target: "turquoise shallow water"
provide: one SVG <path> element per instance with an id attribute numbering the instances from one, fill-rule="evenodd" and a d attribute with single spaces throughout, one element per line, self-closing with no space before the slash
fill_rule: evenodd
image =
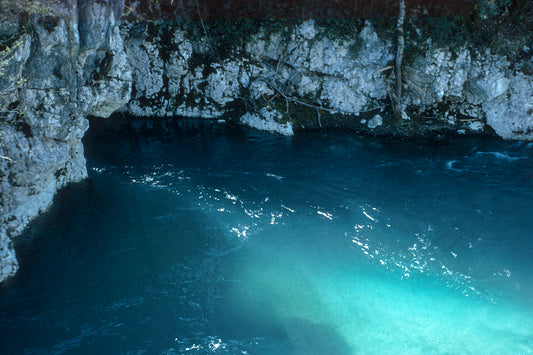
<path id="1" fill-rule="evenodd" d="M 85 140 L 90 180 L 60 192 L 51 211 L 33 224 L 16 245 L 21 264 L 20 273 L 0 289 L 0 354 L 171 353 L 297 354 L 532 354 L 533 348 L 533 144 L 461 138 L 449 143 L 399 142 L 389 143 L 348 133 L 304 133 L 290 138 L 221 125 L 186 121 L 158 124 L 136 122 L 117 131 L 101 130 L 102 121 L 95 121 Z"/>

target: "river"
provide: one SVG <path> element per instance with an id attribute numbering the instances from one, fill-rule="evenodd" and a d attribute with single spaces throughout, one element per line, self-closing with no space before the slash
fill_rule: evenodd
<path id="1" fill-rule="evenodd" d="M 503 141 L 484 138 L 455 138 L 449 142 L 395 141 L 360 136 L 352 132 L 306 132 L 287 137 L 216 123 L 185 121 L 134 121 L 111 130 L 101 121 L 94 121 L 85 139 L 89 180 L 64 189 L 56 198 L 52 209 L 33 223 L 15 244 L 22 269 L 0 289 L 0 354 L 169 354 L 180 353 L 290 354 L 533 354 L 533 143 Z"/>

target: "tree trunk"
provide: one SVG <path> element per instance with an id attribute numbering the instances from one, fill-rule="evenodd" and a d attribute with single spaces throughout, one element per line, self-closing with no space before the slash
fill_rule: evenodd
<path id="1" fill-rule="evenodd" d="M 397 34 L 397 48 L 395 70 L 395 92 L 393 96 L 394 100 L 393 107 L 395 114 L 401 117 L 403 112 L 402 103 L 402 64 L 405 42 L 404 38 L 404 34 L 405 6 L 405 0 L 399 0 L 399 12 L 397 24 L 396 28 Z"/>

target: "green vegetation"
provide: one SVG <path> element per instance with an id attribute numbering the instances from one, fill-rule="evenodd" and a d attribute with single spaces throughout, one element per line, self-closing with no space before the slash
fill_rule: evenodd
<path id="1" fill-rule="evenodd" d="M 60 0 L 4 0 L 0 2 L 0 23 L 13 22 L 25 22 L 30 20 L 34 15 L 47 15 L 51 13 L 51 9 L 54 4 L 60 3 Z"/>
<path id="2" fill-rule="evenodd" d="M 18 107 L 18 101 L 7 104 L 3 103 L 3 99 L 15 90 L 25 85 L 26 83 L 26 79 L 18 77 L 14 77 L 13 74 L 8 72 L 12 63 L 15 52 L 23 45 L 24 40 L 21 36 L 17 38 L 13 38 L 8 41 L 0 41 L 1 46 L 0 53 L 0 122 L 13 124 L 20 120 L 21 115 L 23 114 Z"/>
<path id="3" fill-rule="evenodd" d="M 364 22 L 362 19 L 344 18 L 328 18 L 324 19 L 317 19 L 316 22 L 317 26 L 322 27 L 327 29 L 327 35 L 331 37 L 338 38 L 344 40 L 351 40 L 354 38 L 354 34 L 358 34 L 364 26 Z"/>
<path id="4" fill-rule="evenodd" d="M 25 114 L 24 108 L 21 109 L 17 96 L 13 96 L 18 89 L 26 85 L 27 79 L 21 78 L 17 70 L 17 63 L 15 62 L 16 54 L 24 44 L 25 40 L 23 33 L 15 32 L 8 36 L 2 36 L 0 40 L 0 124 L 13 126 L 18 130 L 24 130 L 24 124 L 21 119 Z M 0 128 L 0 145 L 4 146 L 4 137 L 5 131 Z M 10 157 L 0 154 L 0 159 L 5 160 L 12 164 L 13 161 Z"/>
<path id="5" fill-rule="evenodd" d="M 528 0 L 500 0 L 496 1 L 482 0 L 475 0 L 471 12 L 457 16 L 453 16 L 408 18 L 407 31 L 411 42 L 415 41 L 419 35 L 430 38 L 438 45 L 447 46 L 451 48 L 455 48 L 467 45 L 479 48 L 490 48 L 493 53 L 513 57 L 522 50 L 523 46 L 533 41 L 533 2 Z M 411 46 L 410 50 L 417 50 Z"/>

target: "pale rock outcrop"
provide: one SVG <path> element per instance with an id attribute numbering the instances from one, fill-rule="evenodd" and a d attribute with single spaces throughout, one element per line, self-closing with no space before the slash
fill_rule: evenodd
<path id="1" fill-rule="evenodd" d="M 506 139 L 514 139 L 533 140 L 533 78 L 522 73 L 516 75 L 512 75 L 508 81 L 507 88 L 504 93 L 507 95 L 500 95 L 500 99 L 494 99 L 489 101 L 483 105 L 487 119 L 487 124 L 491 126 L 498 135 Z"/>
<path id="2" fill-rule="evenodd" d="M 454 52 L 447 48 L 435 48 L 427 50 L 424 56 L 417 57 L 406 73 L 405 81 L 408 89 L 406 95 L 406 104 L 415 109 L 418 113 L 431 112 L 438 119 L 448 120 L 451 126 L 459 128 L 462 121 L 470 131 L 481 131 L 487 125 L 503 138 L 533 140 L 533 119 L 531 109 L 533 102 L 531 91 L 533 77 L 518 73 L 510 69 L 510 64 L 505 57 L 491 54 L 488 50 L 474 52 L 470 49 L 462 48 Z M 442 103 L 445 111 L 437 106 Z"/>
<path id="3" fill-rule="evenodd" d="M 291 136 L 294 134 L 291 123 L 289 122 L 283 122 L 285 116 L 280 112 L 276 110 L 266 106 L 261 108 L 258 113 L 247 113 L 240 118 L 240 123 L 247 126 L 261 130 L 266 131 L 277 133 L 284 135 Z"/>
<path id="4" fill-rule="evenodd" d="M 172 116 L 177 115 L 210 118 L 218 118 L 227 113 L 232 104 L 248 100 L 256 101 L 267 100 L 273 97 L 282 97 L 292 102 L 309 101 L 310 106 L 323 107 L 335 113 L 357 115 L 362 111 L 378 109 L 387 98 L 387 81 L 384 73 L 380 71 L 393 57 L 390 43 L 380 39 L 369 23 L 353 40 L 342 40 L 328 37 L 326 29 L 317 27 L 313 21 L 309 20 L 294 28 L 288 42 L 281 33 L 261 30 L 246 41 L 244 52 L 237 52 L 228 58 L 221 58 L 209 53 L 210 49 L 203 38 L 188 40 L 181 28 L 166 29 L 162 27 L 156 35 L 146 36 L 146 31 L 132 31 L 130 24 L 124 27 L 138 36 L 130 36 L 125 42 L 126 52 L 133 70 L 134 93 L 127 110 L 135 116 Z M 171 38 L 172 43 L 163 45 L 160 38 Z M 257 115 L 263 106 L 259 106 L 248 113 Z M 358 46 L 360 50 L 355 54 L 353 48 Z M 170 36 L 163 31 L 174 31 Z M 166 50 L 166 55 L 161 55 L 161 50 Z M 170 51 L 162 47 L 171 47 Z"/>
<path id="5" fill-rule="evenodd" d="M 365 23 L 361 31 L 348 38 L 338 38 L 329 35 L 328 28 L 319 26 L 311 19 L 283 33 L 264 28 L 249 36 L 241 48 L 235 49 L 223 58 L 218 57 L 211 41 L 201 36 L 191 39 L 181 27 L 170 28 L 160 27 L 147 36 L 145 31 L 134 31 L 131 24 L 126 25 L 129 35 L 125 42 L 128 58 L 133 69 L 134 95 L 126 110 L 137 116 L 181 116 L 211 118 L 229 117 L 236 106 L 245 106 L 251 117 L 261 117 L 260 111 L 266 106 L 287 111 L 285 120 L 301 127 L 299 115 L 308 115 L 311 127 L 323 127 L 320 111 L 352 118 L 352 126 L 372 130 L 379 128 L 380 132 L 394 131 L 401 122 L 390 120 L 384 111 L 389 109 L 390 92 L 394 78 L 392 67 L 395 49 L 390 40 L 380 37 L 370 22 Z M 417 129 L 450 129 L 461 133 L 493 130 L 502 137 L 510 139 L 531 139 L 531 97 L 529 88 L 533 79 L 528 75 L 514 72 L 505 57 L 492 54 L 488 51 L 464 47 L 452 49 L 434 44 L 430 40 L 420 44 L 419 52 L 414 54 L 404 70 L 403 122 L 411 127 L 408 131 L 417 133 Z M 373 126 L 358 123 L 363 119 L 367 122 L 381 112 L 382 124 Z M 289 106 L 302 108 L 302 114 L 289 110 Z M 325 125 L 336 126 L 336 120 L 330 118 Z M 171 38 L 171 43 L 163 43 L 163 38 Z"/>
<path id="6" fill-rule="evenodd" d="M 373 129 L 382 125 L 383 124 L 383 120 L 381 116 L 380 115 L 376 115 L 371 119 L 369 120 L 367 124 L 370 129 Z"/>

